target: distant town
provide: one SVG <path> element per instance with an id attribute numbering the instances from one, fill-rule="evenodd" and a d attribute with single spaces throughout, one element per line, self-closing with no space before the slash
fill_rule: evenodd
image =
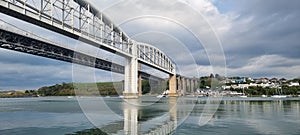
<path id="1" fill-rule="evenodd" d="M 217 74 L 215 75 L 211 74 L 210 76 L 201 77 L 199 86 L 200 90 L 215 89 L 221 89 L 225 95 L 240 95 L 257 96 L 261 96 L 282 95 L 299 96 L 300 94 L 300 79 L 298 78 L 288 80 L 284 78 L 261 78 L 239 77 L 240 76 L 232 77 L 227 77 L 221 76 Z"/>

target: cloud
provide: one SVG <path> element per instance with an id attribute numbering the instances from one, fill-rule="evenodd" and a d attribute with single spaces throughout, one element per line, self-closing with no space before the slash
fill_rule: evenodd
<path id="1" fill-rule="evenodd" d="M 215 34 L 214 29 L 212 29 L 205 16 L 214 15 L 215 18 L 208 18 L 212 20 L 219 17 L 223 21 L 227 20 L 223 17 L 217 16 L 218 13 L 215 7 L 207 1 L 198 2 L 192 1 L 186 1 L 191 5 L 187 5 L 179 1 L 168 1 L 156 0 L 154 1 L 137 0 L 123 1 L 103 11 L 116 23 L 120 25 L 127 35 L 132 36 L 151 31 L 155 31 L 154 35 L 160 32 L 171 36 L 177 40 L 172 42 L 167 38 L 158 38 L 154 36 L 144 36 L 143 38 L 139 38 L 138 41 L 142 41 L 150 43 L 163 50 L 167 46 L 168 48 L 166 52 L 172 59 L 176 59 L 176 57 L 181 57 L 181 61 L 175 61 L 180 64 L 182 60 L 185 63 L 199 63 L 203 61 L 188 57 L 189 55 L 193 55 L 198 58 L 199 54 L 195 54 L 195 51 L 199 52 L 201 50 L 207 54 L 205 64 L 209 63 L 215 66 L 223 66 L 224 68 L 225 62 L 224 55 L 218 39 Z M 230 27 L 223 24 L 219 24 L 220 27 L 216 27 L 220 32 Z M 179 41 L 186 49 L 181 50 L 173 43 Z M 200 11 L 194 9 L 199 8 L 190 6 L 195 4 L 200 5 L 204 4 L 205 6 L 200 6 Z M 128 6 L 130 5 L 136 5 L 134 6 Z M 220 57 L 214 57 L 216 56 L 222 56 Z M 187 58 L 184 61 L 183 58 Z"/>
<path id="2" fill-rule="evenodd" d="M 3 89 L 25 89 L 23 88 L 31 89 L 35 89 L 40 87 L 43 85 L 47 85 L 64 82 L 72 82 L 69 80 L 72 80 L 71 75 L 71 66 L 69 65 L 64 64 L 60 66 L 58 65 L 31 65 L 20 63 L 6 63 L 0 62 L 1 67 L 0 68 L 0 72 L 1 76 L 0 79 L 0 88 Z"/>
<path id="3" fill-rule="evenodd" d="M 298 70 L 300 67 L 300 60 L 298 59 L 292 59 L 277 55 L 263 55 L 261 56 L 255 57 L 247 61 L 248 64 L 244 65 L 244 66 L 236 68 L 228 68 L 228 74 L 233 75 L 239 74 L 245 76 L 249 76 L 249 73 L 251 77 L 283 77 L 287 78 L 300 77 L 300 71 Z"/>
<path id="4" fill-rule="evenodd" d="M 229 76 L 274 77 L 284 77 L 291 78 L 300 76 L 299 70 L 300 46 L 300 11 L 299 7 L 300 1 L 296 0 L 291 0 L 287 2 L 283 0 L 274 1 L 266 0 L 262 1 L 256 0 L 230 0 L 224 1 L 206 0 L 115 0 L 90 0 L 88 1 L 110 18 L 114 23 L 122 28 L 127 35 L 139 41 L 150 43 L 164 51 L 178 66 L 178 71 L 184 75 L 189 76 L 195 76 L 196 69 L 198 69 L 199 76 L 208 75 L 212 72 L 220 74 L 226 74 Z M 59 72 L 58 67 L 65 66 L 70 66 L 67 64 L 33 56 L 7 51 L 0 49 L 0 62 L 4 64 L 14 66 L 18 65 L 28 67 L 27 70 L 33 69 L 44 68 L 49 71 Z M 87 52 L 92 51 L 100 57 L 110 58 L 121 63 L 125 60 L 111 54 L 93 50 L 93 48 L 86 48 L 80 43 L 50 31 L 42 29 L 6 16 L 2 15 L 0 17 L 19 26 L 24 26 L 24 29 L 35 32 L 49 39 L 54 40 L 60 43 L 68 43 L 68 47 L 77 47 Z M 10 79 L 17 78 L 17 74 L 8 74 L 12 72 L 1 67 L 1 78 L 5 76 Z M 40 75 L 51 80 L 64 80 L 70 77 L 61 78 L 50 73 L 46 72 Z M 104 72 L 97 72 L 101 80 L 107 80 L 111 79 L 111 74 Z M 28 80 L 37 76 L 23 75 L 27 77 L 22 80 Z M 49 69 L 57 67 L 55 71 Z M 7 86 L 3 83 L 0 87 Z M 14 75 L 9 78 L 8 75 Z M 3 78 L 2 82 L 6 82 Z M 38 84 L 46 84 L 42 82 Z"/>

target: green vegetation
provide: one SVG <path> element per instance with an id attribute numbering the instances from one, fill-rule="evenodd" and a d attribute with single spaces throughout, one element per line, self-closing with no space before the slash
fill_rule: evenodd
<path id="1" fill-rule="evenodd" d="M 51 86 L 43 87 L 39 89 L 38 90 L 38 94 L 41 96 L 76 96 L 74 95 L 83 96 L 95 96 L 99 95 L 106 96 L 118 95 L 119 92 L 122 92 L 123 82 L 101 82 L 99 83 L 68 83 L 58 84 Z"/>
<path id="2" fill-rule="evenodd" d="M 283 87 L 281 91 L 280 89 L 265 87 L 267 88 L 257 87 L 253 87 L 245 88 L 244 90 L 242 89 L 235 89 L 234 91 L 240 92 L 244 92 L 247 95 L 269 95 L 267 96 L 280 94 L 287 95 L 297 95 L 297 92 L 300 91 L 300 86 L 295 86 L 293 87 Z"/>
<path id="3" fill-rule="evenodd" d="M 33 90 L 27 90 L 25 91 L 8 91 L 0 92 L 0 98 L 11 98 L 26 97 L 37 97 L 37 91 Z"/>
<path id="4" fill-rule="evenodd" d="M 0 92 L 0 98 L 8 98 L 27 97 L 48 96 L 76 96 L 74 95 L 81 96 L 99 96 L 99 94 L 102 96 L 115 96 L 122 95 L 123 91 L 123 86 L 124 82 L 122 81 L 120 82 L 110 82 L 88 83 L 68 83 L 56 84 L 52 86 L 48 86 L 42 87 L 37 90 L 15 91 L 8 91 Z M 165 83 L 152 82 L 148 80 L 143 80 L 142 83 L 142 90 L 143 94 L 152 93 L 150 94 L 157 93 L 163 93 L 161 92 L 167 88 L 164 87 Z"/>
<path id="5" fill-rule="evenodd" d="M 205 88 L 210 88 L 215 89 L 219 88 L 224 84 L 220 81 L 222 81 L 224 77 L 221 76 L 217 74 L 215 76 L 212 74 L 209 76 L 200 77 L 200 83 L 198 84 L 198 88 L 207 89 Z"/>
<path id="6" fill-rule="evenodd" d="M 75 94 L 74 90 L 73 83 L 62 83 L 61 85 L 57 84 L 52 86 L 46 86 L 38 89 L 38 91 L 37 91 L 40 96 L 74 96 Z"/>
<path id="7" fill-rule="evenodd" d="M 121 82 L 109 82 L 89 83 L 66 83 L 58 84 L 51 86 L 43 87 L 39 89 L 37 91 L 40 96 L 72 96 L 76 95 L 79 96 L 98 96 L 99 94 L 102 96 L 115 96 L 122 95 L 123 91 L 123 81 Z M 164 89 L 164 83 L 158 84 L 151 84 L 155 82 L 151 82 L 148 80 L 143 80 L 142 83 L 142 90 L 143 94 L 152 93 L 150 94 L 157 93 L 162 93 L 162 89 L 166 90 Z"/>
<path id="8" fill-rule="evenodd" d="M 164 92 L 164 91 L 168 89 L 168 82 L 166 81 L 159 82 L 155 81 L 143 80 L 142 83 L 142 94 L 160 94 Z"/>

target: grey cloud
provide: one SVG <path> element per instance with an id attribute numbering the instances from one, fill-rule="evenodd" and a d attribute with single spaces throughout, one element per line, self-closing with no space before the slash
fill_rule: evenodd
<path id="1" fill-rule="evenodd" d="M 291 59 L 299 59 L 300 41 L 300 16 L 299 1 L 265 1 L 243 1 L 233 2 L 238 5 L 230 10 L 239 16 L 231 20 L 232 24 L 230 30 L 223 35 L 221 37 L 227 59 L 227 67 L 230 70 L 236 70 L 235 74 L 247 74 L 257 76 L 261 76 L 263 75 L 270 76 L 274 75 L 295 77 L 300 76 L 291 71 L 292 67 L 298 66 L 300 62 L 293 62 L 285 63 Z M 253 69 L 253 72 L 249 71 L 239 72 L 245 65 L 249 64 L 249 60 L 263 55 L 277 55 L 284 58 L 280 61 L 273 61 L 277 64 L 270 65 L 265 69 L 259 68 Z M 281 68 L 284 71 L 274 70 L 275 66 L 277 68 Z M 221 4 L 226 4 L 226 1 Z"/>
<path id="2" fill-rule="evenodd" d="M 10 64 L 4 63 L 0 63 L 1 64 L 0 71 L 1 76 L 0 79 L 0 87 L 3 89 L 9 89 L 18 88 L 20 89 L 31 88 L 35 89 L 44 85 L 59 83 L 64 82 L 71 82 L 71 66 L 65 65 L 58 66 L 52 65 L 54 66 L 44 65 L 46 66 L 38 65 L 30 65 L 19 63 Z"/>

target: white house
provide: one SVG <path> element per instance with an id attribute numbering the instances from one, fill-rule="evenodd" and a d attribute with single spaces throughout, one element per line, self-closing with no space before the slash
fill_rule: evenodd
<path id="1" fill-rule="evenodd" d="M 238 87 L 241 89 L 246 89 L 244 88 L 248 89 L 249 88 L 249 84 L 238 84 Z"/>
<path id="2" fill-rule="evenodd" d="M 299 86 L 299 82 L 290 82 L 289 86 L 291 87 L 294 86 Z"/>

